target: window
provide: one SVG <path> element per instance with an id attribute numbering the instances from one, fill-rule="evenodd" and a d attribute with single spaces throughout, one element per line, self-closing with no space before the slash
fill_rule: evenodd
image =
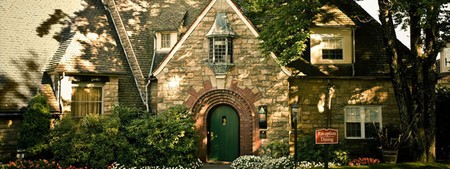
<path id="1" fill-rule="evenodd" d="M 444 48 L 443 50 L 444 66 L 445 67 L 450 67 L 450 48 Z"/>
<path id="2" fill-rule="evenodd" d="M 170 48 L 171 46 L 171 35 L 168 33 L 162 33 L 161 36 L 161 48 Z"/>
<path id="3" fill-rule="evenodd" d="M 157 32 L 156 35 L 156 49 L 159 51 L 169 51 L 175 44 L 177 40 L 177 33 L 175 32 Z"/>
<path id="4" fill-rule="evenodd" d="M 354 41 L 354 37 L 352 28 L 333 28 L 317 27 L 310 30 L 313 32 L 310 36 L 310 59 L 311 64 L 351 64 L 353 61 Z"/>
<path id="5" fill-rule="evenodd" d="M 102 88 L 100 84 L 99 85 L 89 84 L 75 84 L 72 88 L 71 114 L 75 117 L 83 117 L 89 114 L 102 114 Z"/>
<path id="6" fill-rule="evenodd" d="M 223 37 L 212 37 L 210 39 L 209 58 L 209 62 L 214 64 L 217 63 L 233 63 L 232 57 L 233 51 L 233 45 L 232 40 L 231 38 Z"/>
<path id="7" fill-rule="evenodd" d="M 380 130 L 381 128 L 382 117 L 381 112 L 381 106 L 349 106 L 345 108 L 345 134 L 346 138 L 351 139 L 371 138 L 376 136 L 376 129 Z"/>
<path id="8" fill-rule="evenodd" d="M 343 59 L 343 50 L 342 46 L 343 38 L 341 37 L 323 37 L 321 44 L 322 44 L 322 59 L 341 60 Z"/>

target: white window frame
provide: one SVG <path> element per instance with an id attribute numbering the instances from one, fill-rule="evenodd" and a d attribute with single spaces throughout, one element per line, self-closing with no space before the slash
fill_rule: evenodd
<path id="1" fill-rule="evenodd" d="M 323 60 L 327 59 L 336 61 L 340 61 L 344 60 L 344 47 L 343 40 L 344 42 L 344 37 L 340 36 L 322 36 L 321 46 L 322 50 L 320 50 L 321 55 L 322 59 Z M 338 59 L 334 59 L 324 58 L 323 50 L 325 49 L 326 51 L 327 49 L 332 50 L 341 50 L 341 54 L 342 58 Z M 341 43 L 335 43 L 338 45 L 330 46 L 326 46 L 327 42 L 332 42 L 336 41 Z"/>
<path id="2" fill-rule="evenodd" d="M 444 48 L 442 53 L 443 53 L 442 59 L 443 61 L 443 67 L 450 68 L 450 48 Z"/>
<path id="3" fill-rule="evenodd" d="M 379 130 L 381 130 L 382 126 L 382 106 L 375 106 L 372 105 L 368 106 L 346 106 L 344 110 L 344 122 L 345 138 L 348 139 L 369 139 L 366 137 L 365 128 L 365 123 L 370 123 L 374 122 L 379 123 Z M 347 123 L 358 123 L 359 121 L 361 128 L 360 130 L 361 132 L 361 137 L 347 137 Z M 360 119 L 358 120 L 352 121 L 347 118 L 347 113 L 351 113 L 347 110 L 351 108 L 357 108 L 359 109 Z M 378 115 L 377 114 L 377 119 L 374 121 L 367 121 L 366 115 L 365 110 L 366 112 L 366 108 L 377 109 Z"/>
<path id="4" fill-rule="evenodd" d="M 176 44 L 177 40 L 177 32 L 157 32 L 156 35 L 156 47 L 157 51 L 168 51 Z M 168 47 L 164 46 L 164 48 L 162 42 L 162 37 L 165 35 L 170 35 L 170 44 Z"/>
<path id="5" fill-rule="evenodd" d="M 82 82 L 78 83 L 72 83 L 71 90 L 72 88 L 72 95 L 74 94 L 73 92 L 73 88 L 84 87 L 90 87 L 97 88 L 101 88 L 101 109 L 100 114 L 104 114 L 104 96 L 105 98 L 104 85 L 101 83 L 95 83 Z M 71 112 L 72 116 L 75 118 L 81 118 L 85 116 L 74 116 L 74 112 Z M 70 105 L 72 106 L 73 101 L 71 98 Z"/>
<path id="6" fill-rule="evenodd" d="M 310 43 L 310 60 L 311 64 L 352 64 L 353 60 L 354 50 L 354 36 L 352 28 L 335 28 L 319 27 L 311 28 Z M 333 49 L 331 48 L 326 48 L 324 42 L 327 39 L 340 39 L 341 44 L 340 46 L 342 50 L 342 59 L 329 59 L 323 58 L 323 49 Z"/>

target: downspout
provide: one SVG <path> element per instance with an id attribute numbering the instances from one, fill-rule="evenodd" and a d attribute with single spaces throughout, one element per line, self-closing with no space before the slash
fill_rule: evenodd
<path id="1" fill-rule="evenodd" d="M 352 76 L 355 76 L 355 61 L 356 63 L 355 54 L 355 28 L 352 28 L 351 34 L 352 38 Z"/>
<path id="2" fill-rule="evenodd" d="M 59 76 L 58 85 L 58 98 L 59 112 L 60 110 L 59 115 L 59 117 L 60 119 L 63 112 L 62 107 L 61 90 L 61 84 L 62 78 L 63 80 L 65 76 L 65 72 L 62 72 L 62 76 Z"/>
<path id="3" fill-rule="evenodd" d="M 156 37 L 156 33 L 157 32 L 153 31 L 154 40 L 153 42 L 154 46 L 153 51 L 153 55 L 151 63 L 150 72 L 149 70 L 148 80 L 146 86 L 146 102 L 147 100 L 146 104 L 147 112 L 149 112 L 149 105 L 150 101 L 149 97 L 150 99 L 148 92 L 148 86 L 150 86 L 152 77 L 153 77 L 153 69 L 156 53 L 156 41 L 157 41 Z"/>

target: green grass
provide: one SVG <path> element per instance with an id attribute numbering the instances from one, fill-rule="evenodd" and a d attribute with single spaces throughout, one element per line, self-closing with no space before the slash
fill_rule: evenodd
<path id="1" fill-rule="evenodd" d="M 365 166 L 359 166 L 355 167 L 347 166 L 338 167 L 336 168 L 343 169 L 388 169 L 450 169 L 450 164 L 436 163 L 423 163 L 413 162 L 409 162 L 407 163 L 387 164 L 384 163 L 375 165 Z"/>

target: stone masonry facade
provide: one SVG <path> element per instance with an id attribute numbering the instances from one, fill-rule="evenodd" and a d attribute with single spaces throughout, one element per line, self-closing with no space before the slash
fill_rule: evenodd
<path id="1" fill-rule="evenodd" d="M 395 96 L 391 81 L 387 78 L 298 78 L 291 79 L 290 96 L 294 101 L 298 100 L 299 106 L 302 110 L 299 115 L 298 128 L 300 132 L 299 138 L 306 134 L 313 134 L 315 129 L 326 127 L 326 113 L 320 113 L 318 110 L 318 103 L 321 95 L 325 95 L 329 83 L 333 85 L 335 90 L 334 96 L 331 101 L 331 128 L 338 129 L 339 133 L 339 142 L 345 143 L 344 145 L 355 151 L 366 151 L 367 145 L 370 139 L 345 139 L 345 123 L 344 110 L 346 106 L 360 105 L 363 106 L 381 106 L 382 118 L 382 125 L 385 126 L 391 124 L 398 125 L 399 117 L 397 109 Z"/>
<path id="2" fill-rule="evenodd" d="M 229 105 L 236 109 L 240 117 L 240 155 L 255 154 L 262 144 L 271 141 L 289 138 L 288 76 L 274 60 L 263 57 L 259 50 L 259 41 L 235 12 L 230 8 L 226 8 L 227 18 L 232 28 L 238 36 L 233 40 L 233 60 L 234 66 L 224 77 L 218 77 L 208 66 L 208 60 L 209 42 L 206 35 L 213 25 L 217 10 L 216 4 L 200 22 L 164 68 L 157 76 L 157 86 L 152 86 L 152 98 L 158 99 L 151 102 L 158 111 L 163 111 L 174 105 L 186 105 L 197 118 L 197 128 L 200 138 L 200 158 L 205 161 L 207 114 L 216 105 L 224 104 Z M 260 139 L 256 108 L 261 105 L 267 105 L 268 117 L 267 139 Z"/>

